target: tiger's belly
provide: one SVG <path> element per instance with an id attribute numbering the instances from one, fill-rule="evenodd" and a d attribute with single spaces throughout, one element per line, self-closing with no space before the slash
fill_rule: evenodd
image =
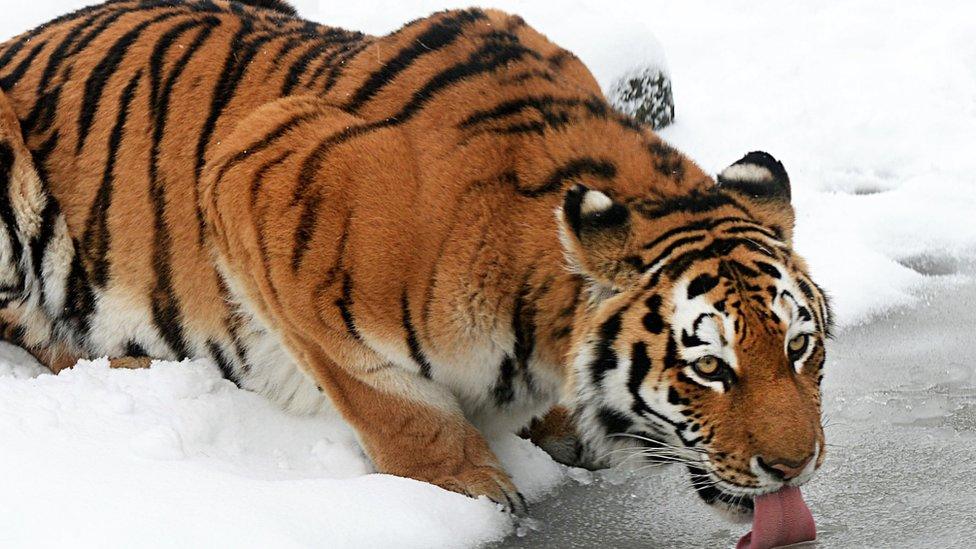
<path id="1" fill-rule="evenodd" d="M 206 322 L 195 317 L 193 310 L 184 310 L 184 316 L 190 325 L 218 325 L 226 328 L 209 332 L 186 329 L 182 332 L 190 350 L 189 358 L 210 360 L 220 368 L 224 376 L 242 388 L 262 395 L 289 412 L 298 414 L 337 413 L 329 399 L 302 369 L 273 327 L 266 324 L 245 305 L 227 305 L 227 321 L 222 323 Z M 490 333 L 472 339 L 460 351 L 437 359 L 432 365 L 431 379 L 449 389 L 457 398 L 461 409 L 472 423 L 488 434 L 517 431 L 555 404 L 562 380 L 550 374 L 554 369 L 537 364 L 518 365 L 493 343 Z M 158 332 L 152 316 L 152 307 L 144 296 L 135 296 L 116 286 L 98 294 L 97 309 L 91 318 L 87 354 L 91 357 L 142 354 L 156 359 L 179 360 Z M 226 301 L 216 294 L 212 299 Z M 517 371 L 504 372 L 508 367 Z M 505 375 L 499 376 L 500 367 Z"/>

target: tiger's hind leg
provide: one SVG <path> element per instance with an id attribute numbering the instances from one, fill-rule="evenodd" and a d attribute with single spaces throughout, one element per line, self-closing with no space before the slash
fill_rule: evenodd
<path id="1" fill-rule="evenodd" d="M 31 252 L 32 240 L 41 229 L 44 208 L 50 199 L 36 170 L 33 158 L 23 139 L 18 119 L 6 95 L 0 89 L 0 336 L 3 340 L 23 348 L 54 373 L 73 365 L 79 357 L 64 345 L 51 339 L 52 327 L 36 294 L 36 289 L 42 285 L 37 279 L 39 269 L 34 268 L 33 263 L 36 259 Z"/>
<path id="2" fill-rule="evenodd" d="M 352 138 L 362 121 L 315 98 L 291 97 L 266 106 L 252 114 L 221 145 L 205 171 L 200 201 L 208 225 L 208 239 L 230 292 L 245 313 L 279 336 L 292 357 L 356 431 L 362 446 L 380 472 L 416 479 L 473 497 L 485 496 L 512 511 L 523 512 L 526 504 L 480 432 L 466 419 L 455 395 L 425 375 L 423 367 L 411 358 L 409 339 L 404 330 L 401 300 L 406 291 L 400 276 L 368 275 L 370 264 L 382 268 L 403 263 L 399 257 L 364 262 L 353 257 L 375 241 L 378 254 L 408 253 L 396 239 L 409 237 L 365 211 L 357 222 L 355 209 L 365 207 L 352 196 L 361 185 L 371 197 L 412 193 L 414 168 L 406 163 L 410 146 L 394 128 Z M 308 176 L 307 159 L 323 156 L 322 169 Z M 372 311 L 370 322 L 356 312 Z M 307 185 L 307 197 L 294 198 Z M 379 231 L 364 238 L 362 232 Z"/>
<path id="3" fill-rule="evenodd" d="M 0 89 L 0 339 L 21 347 L 54 373 L 73 367 L 83 355 L 68 342 L 54 340 L 52 325 L 45 311 L 63 308 L 63 303 L 53 301 L 49 291 L 44 301 L 37 295 L 38 288 L 44 285 L 38 278 L 39 269 L 33 263 L 38 258 L 49 261 L 42 255 L 34 254 L 31 246 L 44 224 L 44 212 L 56 203 L 46 190 L 34 163 L 33 156 L 25 144 L 17 116 L 4 92 Z M 56 279 L 59 270 L 65 274 L 74 250 L 62 217 L 58 216 L 50 224 L 55 226 L 54 232 L 62 236 L 52 237 L 48 244 L 49 250 L 64 261 L 63 269 L 50 270 L 50 263 L 46 263 L 47 280 Z M 111 368 L 147 368 L 150 360 L 145 357 L 122 357 L 110 359 Z M 62 241 L 53 244 L 58 237 Z"/>

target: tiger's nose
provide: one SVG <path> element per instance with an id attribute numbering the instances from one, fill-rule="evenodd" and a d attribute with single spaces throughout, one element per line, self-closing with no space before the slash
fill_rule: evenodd
<path id="1" fill-rule="evenodd" d="M 779 480 L 787 481 L 797 477 L 802 473 L 813 457 L 813 453 L 800 461 L 792 461 L 781 459 L 766 459 L 762 457 L 757 457 L 758 464 L 763 470 Z"/>

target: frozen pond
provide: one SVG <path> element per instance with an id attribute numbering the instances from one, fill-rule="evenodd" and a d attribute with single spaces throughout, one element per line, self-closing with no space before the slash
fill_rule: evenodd
<path id="1" fill-rule="evenodd" d="M 819 541 L 809 547 L 972 547 L 976 541 L 976 360 L 971 349 L 976 330 L 976 282 L 955 280 L 927 299 L 925 307 L 889 313 L 882 319 L 843 331 L 833 343 L 824 385 L 829 456 L 819 475 L 803 491 L 818 523 Z M 724 523 L 692 494 L 682 471 L 672 467 L 638 480 L 611 473 L 598 474 L 589 485 L 571 483 L 532 507 L 532 517 L 539 521 L 538 529 L 522 537 L 512 537 L 496 547 L 598 548 L 659 547 L 731 547 L 749 526 Z"/>

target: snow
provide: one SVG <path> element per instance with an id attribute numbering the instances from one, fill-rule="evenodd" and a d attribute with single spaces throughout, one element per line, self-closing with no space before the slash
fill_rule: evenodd
<path id="1" fill-rule="evenodd" d="M 456 547 L 501 538 L 512 526 L 488 500 L 476 501 L 420 482 L 372 473 L 349 428 L 335 418 L 289 416 L 259 396 L 239 390 L 221 377 L 218 368 L 204 362 L 156 363 L 150 370 L 112 371 L 105 360 L 85 361 L 57 376 L 19 365 L 26 361 L 6 345 L 0 363 L 0 438 L 3 442 L 0 465 L 4 478 L 0 504 L 0 547 L 50 545 L 300 547 L 323 544 L 345 547 Z M 529 498 L 538 498 L 562 477 L 562 470 L 531 445 L 514 437 L 496 442 Z"/>
<path id="2" fill-rule="evenodd" d="M 529 23 L 582 57 L 605 87 L 636 66 L 667 66 L 673 80 L 677 122 L 660 134 L 714 174 L 750 150 L 766 150 L 783 161 L 792 178 L 797 215 L 796 246 L 808 259 L 816 279 L 831 293 L 841 330 L 825 383 L 828 436 L 835 445 L 822 474 L 806 490 L 826 546 L 909 545 L 953 546 L 972 536 L 976 443 L 976 368 L 965 345 L 972 331 L 976 248 L 976 153 L 976 8 L 949 0 L 913 4 L 870 0 L 793 3 L 759 0 L 702 4 L 675 0 L 652 2 L 494 0 L 491 5 L 523 14 Z M 539 522 L 515 525 L 486 501 L 476 501 L 414 481 L 372 473 L 349 428 L 333 417 L 294 417 L 220 379 L 215 366 L 204 362 L 158 363 L 148 371 L 109 371 L 103 361 L 86 362 L 58 376 L 48 375 L 21 351 L 5 345 L 0 351 L 0 546 L 198 546 L 467 547 L 492 542 L 516 531 L 544 545 L 546 524 L 559 525 L 579 542 L 644 539 L 644 544 L 720 545 L 733 542 L 742 530 L 708 517 L 677 471 L 638 481 L 562 468 L 527 442 L 508 436 L 492 442 L 502 461 L 536 508 Z M 306 18 L 382 35 L 416 16 L 465 3 L 435 0 L 294 1 Z M 4 9 L 0 38 L 11 36 L 86 2 L 74 0 L 36 0 Z M 601 535 L 587 539 L 586 527 Z"/>

